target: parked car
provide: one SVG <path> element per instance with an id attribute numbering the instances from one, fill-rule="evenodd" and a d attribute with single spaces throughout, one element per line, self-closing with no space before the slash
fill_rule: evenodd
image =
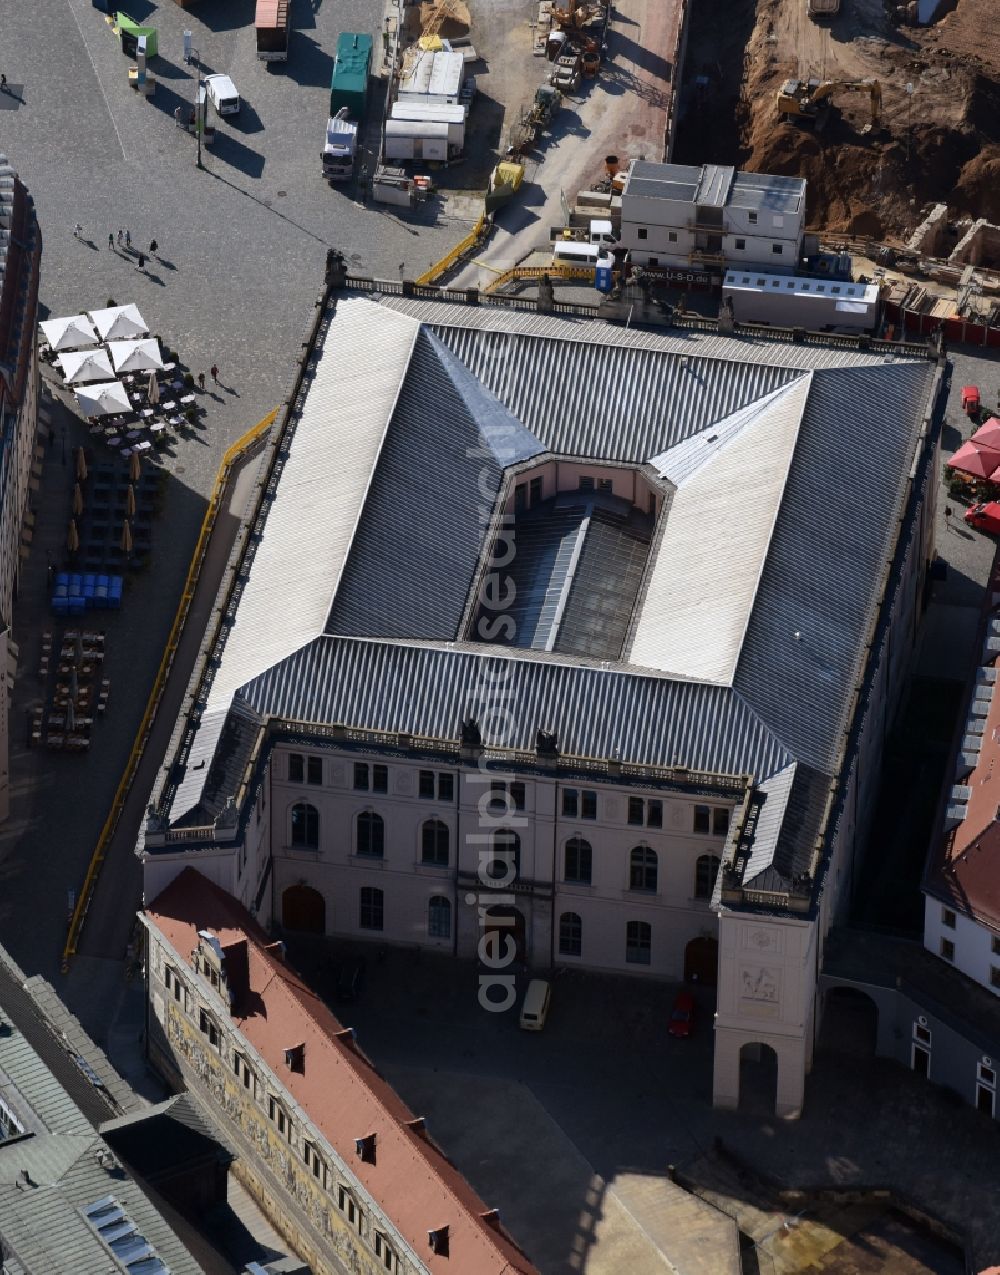
<path id="1" fill-rule="evenodd" d="M 980 396 L 980 392 L 977 386 L 963 386 L 961 393 L 961 402 L 962 410 L 969 416 L 974 418 L 978 416 L 981 403 Z"/>
<path id="2" fill-rule="evenodd" d="M 546 980 L 532 979 L 529 984 L 525 994 L 519 1021 L 520 1029 L 540 1032 L 544 1027 L 549 1009 L 551 996 L 550 984 Z"/>
<path id="3" fill-rule="evenodd" d="M 228 75 L 221 73 L 215 73 L 205 77 L 204 82 L 208 96 L 219 116 L 234 115 L 239 113 L 241 106 L 239 94 L 233 81 Z"/>
<path id="4" fill-rule="evenodd" d="M 692 1035 L 696 1010 L 696 1002 L 690 993 L 681 990 L 675 998 L 669 1021 L 668 1032 L 671 1036 L 679 1038 L 686 1038 Z"/>
<path id="5" fill-rule="evenodd" d="M 965 513 L 964 518 L 967 524 L 977 530 L 993 534 L 1000 534 L 1000 502 L 993 501 L 973 504 Z"/>
<path id="6" fill-rule="evenodd" d="M 360 994 L 364 979 L 366 964 L 365 958 L 361 956 L 349 958 L 340 963 L 336 971 L 335 995 L 338 1002 L 343 1003 L 350 1003 L 356 1001 Z"/>

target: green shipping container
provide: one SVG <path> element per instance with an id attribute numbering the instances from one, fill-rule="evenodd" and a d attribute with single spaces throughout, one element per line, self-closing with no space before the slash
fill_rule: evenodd
<path id="1" fill-rule="evenodd" d="M 123 51 L 130 56 L 134 56 L 134 41 L 145 34 L 147 41 L 146 53 L 148 58 L 156 57 L 158 53 L 158 34 L 155 28 L 145 26 L 137 22 L 124 12 L 116 12 L 115 21 L 121 35 L 123 44 Z"/>
<path id="2" fill-rule="evenodd" d="M 373 46 L 372 36 L 364 34 L 342 33 L 338 36 L 337 49 L 331 84 L 330 117 L 334 117 L 341 108 L 347 107 L 349 116 L 356 120 L 364 119 Z"/>

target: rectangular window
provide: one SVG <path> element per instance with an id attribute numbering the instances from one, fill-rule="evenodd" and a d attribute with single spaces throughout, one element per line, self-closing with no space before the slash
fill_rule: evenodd
<path id="1" fill-rule="evenodd" d="M 735 249 L 739 251 L 745 250 L 746 244 L 745 239 L 737 238 L 734 245 Z"/>
<path id="2" fill-rule="evenodd" d="M 514 505 L 515 513 L 520 513 L 525 511 L 527 507 L 527 488 L 525 483 L 516 484 L 514 496 Z"/>
<path id="3" fill-rule="evenodd" d="M 171 990 L 175 981 L 175 975 L 171 966 L 166 965 L 164 969 L 164 983 L 167 990 Z"/>
<path id="4" fill-rule="evenodd" d="M 772 253 L 776 255 L 781 255 L 783 252 L 783 245 L 779 244 L 772 244 Z"/>
<path id="5" fill-rule="evenodd" d="M 635 825 L 641 826 L 644 821 L 644 801 L 640 798 L 630 797 L 628 807 L 628 824 Z"/>
<path id="6" fill-rule="evenodd" d="M 516 811 L 524 811 L 525 807 L 526 797 L 525 786 L 523 782 L 515 781 L 510 784 L 509 789 L 511 799 Z"/>
<path id="7" fill-rule="evenodd" d="M 367 764 L 361 763 L 355 763 L 353 774 L 353 786 L 355 790 L 364 791 L 368 791 L 369 787 L 369 769 Z"/>
<path id="8" fill-rule="evenodd" d="M 199 1028 L 202 1033 L 208 1037 L 210 1045 L 215 1048 L 219 1047 L 220 1039 L 218 1027 L 210 1015 L 202 1008 L 199 1015 Z"/>
<path id="9" fill-rule="evenodd" d="M 374 1239 L 375 1254 L 387 1271 L 394 1272 L 398 1269 L 395 1253 L 390 1246 L 386 1237 L 380 1232 L 376 1231 Z"/>
<path id="10" fill-rule="evenodd" d="M 582 492 L 593 492 L 595 489 L 595 482 L 593 476 L 584 475 L 579 477 L 579 490 Z"/>
<path id="11" fill-rule="evenodd" d="M 583 790 L 581 797 L 581 817 L 586 820 L 596 820 L 597 816 L 597 793 L 592 790 Z"/>
<path id="12" fill-rule="evenodd" d="M 914 1039 L 929 1046 L 931 1043 L 931 1032 L 927 1027 L 919 1023 L 915 1023 L 913 1030 Z"/>
<path id="13" fill-rule="evenodd" d="M 315 1145 L 310 1142 L 304 1142 L 303 1159 L 313 1176 L 325 1186 L 326 1182 L 326 1166 Z"/>
<path id="14" fill-rule="evenodd" d="M 307 783 L 311 785 L 321 785 L 323 781 L 322 776 L 322 758 L 315 756 L 309 756 L 307 759 Z"/>
<path id="15" fill-rule="evenodd" d="M 955 946 L 952 940 L 942 938 L 940 946 L 940 955 L 946 960 L 953 961 L 955 956 Z"/>
<path id="16" fill-rule="evenodd" d="M 1000 967 L 995 966 L 991 966 L 991 986 L 1000 990 Z"/>
<path id="17" fill-rule="evenodd" d="M 375 764 L 372 768 L 372 791 L 379 793 L 386 793 L 388 789 L 388 769 L 386 765 L 380 764 Z"/>
<path id="18" fill-rule="evenodd" d="M 753 225 L 757 224 L 758 220 L 758 214 L 752 211 L 748 213 L 748 222 Z"/>
<path id="19" fill-rule="evenodd" d="M 529 481 L 529 503 L 531 507 L 535 506 L 543 499 L 543 481 L 541 477 L 533 478 Z"/>
<path id="20" fill-rule="evenodd" d="M 651 929 L 648 923 L 642 922 L 628 922 L 627 927 L 626 962 L 632 963 L 651 964 Z"/>
<path id="21" fill-rule="evenodd" d="M 562 795 L 562 813 L 564 817 L 571 818 L 576 818 L 578 815 L 578 791 L 575 789 L 564 789 Z"/>
<path id="22" fill-rule="evenodd" d="M 360 907 L 359 924 L 361 928 L 381 931 L 383 927 L 383 890 L 372 887 L 362 887 L 360 891 Z"/>
<path id="23" fill-rule="evenodd" d="M 340 1185 L 338 1189 L 338 1208 L 345 1216 L 350 1224 L 354 1224 L 358 1219 L 359 1213 L 352 1195 L 345 1186 Z"/>
<path id="24" fill-rule="evenodd" d="M 613 493 L 613 483 L 611 479 L 602 478 L 598 480 L 597 486 L 599 491 L 607 493 Z"/>
<path id="25" fill-rule="evenodd" d="M 730 811 L 726 808 L 714 808 L 712 814 L 712 831 L 714 835 L 723 836 L 728 833 L 730 818 Z"/>
<path id="26" fill-rule="evenodd" d="M 953 910 L 946 907 L 942 907 L 941 914 L 941 921 L 944 926 L 952 929 L 956 929 L 956 914 Z"/>
<path id="27" fill-rule="evenodd" d="M 991 950 L 993 955 L 1000 955 L 1000 937 L 993 936 L 991 942 Z"/>
<path id="28" fill-rule="evenodd" d="M 697 834 L 707 834 L 710 830 L 710 808 L 706 805 L 699 804 L 694 807 L 693 820 L 693 831 Z"/>
<path id="29" fill-rule="evenodd" d="M 302 783 L 304 775 L 304 758 L 302 754 L 296 753 L 290 753 L 288 760 L 288 778 L 290 782 Z"/>
<path id="30" fill-rule="evenodd" d="M 983 1063 L 978 1063 L 978 1078 L 981 1083 L 990 1086 L 995 1086 L 996 1082 L 996 1074 L 993 1068 Z"/>
<path id="31" fill-rule="evenodd" d="M 655 828 L 662 828 L 663 824 L 663 808 L 662 801 L 658 800 L 651 800 L 646 803 L 647 808 L 646 813 L 646 822 L 647 826 Z"/>
<path id="32" fill-rule="evenodd" d="M 644 227 L 640 227 L 637 231 L 637 236 L 638 240 L 643 241 L 647 240 L 648 236 L 648 230 Z"/>
<path id="33" fill-rule="evenodd" d="M 674 231 L 668 231 L 668 242 L 675 243 L 678 241 L 678 234 Z"/>
<path id="34" fill-rule="evenodd" d="M 440 773 L 438 776 L 438 800 L 450 802 L 454 800 L 454 776 L 449 773 Z"/>
<path id="35" fill-rule="evenodd" d="M 421 799 L 435 799 L 435 776 L 433 771 L 429 770 L 420 770 L 419 775 L 419 795 Z"/>

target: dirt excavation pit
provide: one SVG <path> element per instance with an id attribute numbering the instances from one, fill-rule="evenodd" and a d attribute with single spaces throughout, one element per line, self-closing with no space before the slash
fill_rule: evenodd
<path id="1" fill-rule="evenodd" d="M 1000 221 L 1000 39 L 974 41 L 975 31 L 990 31 L 998 19 L 993 0 L 963 0 L 941 21 L 931 28 L 892 27 L 879 0 L 845 0 L 832 27 L 820 27 L 807 18 L 805 0 L 759 0 L 734 0 L 730 11 L 737 27 L 740 10 L 750 39 L 711 58 L 709 30 L 701 41 L 693 28 L 686 73 L 687 118 L 681 122 L 675 158 L 687 163 L 724 162 L 756 171 L 803 176 L 809 182 L 809 223 L 815 229 L 900 242 L 912 232 L 929 202 L 946 202 L 954 215 Z M 779 119 L 775 97 L 785 78 L 847 80 L 878 79 L 882 88 L 881 126 L 866 132 L 871 120 L 868 92 L 839 92 L 833 96 L 826 126 L 818 131 Z M 697 109 L 699 97 L 715 106 L 711 112 Z M 708 0 L 705 9 L 715 9 L 721 0 Z"/>

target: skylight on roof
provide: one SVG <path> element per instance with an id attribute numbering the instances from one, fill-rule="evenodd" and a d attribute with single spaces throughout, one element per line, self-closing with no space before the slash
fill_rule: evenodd
<path id="1" fill-rule="evenodd" d="M 83 1209 L 83 1214 L 100 1239 L 130 1275 L 170 1275 L 169 1268 L 157 1254 L 155 1249 L 139 1231 L 137 1226 L 114 1196 L 109 1195 L 101 1198 Z"/>

